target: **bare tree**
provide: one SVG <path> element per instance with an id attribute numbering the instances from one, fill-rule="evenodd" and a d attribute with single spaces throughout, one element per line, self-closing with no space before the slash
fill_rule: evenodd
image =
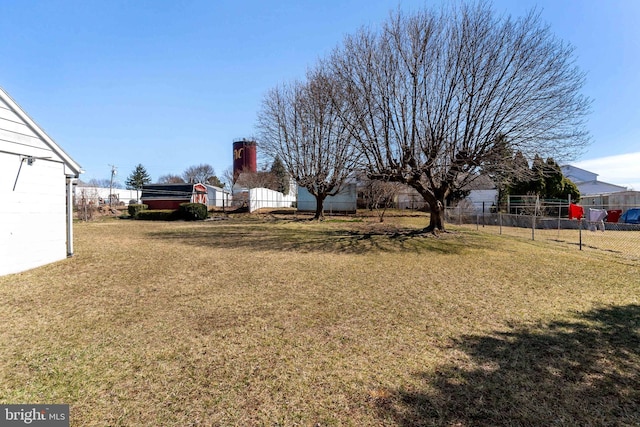
<path id="1" fill-rule="evenodd" d="M 208 164 L 199 164 L 201 165 L 190 166 L 183 172 L 182 177 L 185 182 L 192 183 L 208 183 L 213 178 L 217 179 L 214 168 Z"/>
<path id="2" fill-rule="evenodd" d="M 291 177 L 301 186 L 307 189 L 316 198 L 316 210 L 314 219 L 322 219 L 324 200 L 328 197 L 338 193 L 354 170 L 359 157 L 352 142 L 351 132 L 343 122 L 338 111 L 337 82 L 319 69 L 314 72 L 310 72 L 305 83 L 297 82 L 272 89 L 265 97 L 258 120 L 258 126 L 261 136 L 261 146 L 273 158 L 279 157 Z"/>
<path id="3" fill-rule="evenodd" d="M 580 94 L 585 75 L 576 68 L 572 47 L 556 39 L 534 10 L 519 20 L 496 15 L 486 1 L 473 4 L 461 3 L 438 11 L 427 10 L 410 15 L 398 13 L 391 17 L 380 31 L 364 30 L 346 38 L 342 47 L 336 50 L 327 62 L 339 77 L 348 108 L 340 110 L 368 163 L 367 172 L 371 178 L 402 182 L 416 189 L 429 205 L 432 216 L 427 230 L 445 230 L 443 210 L 447 196 L 476 177 L 485 163 L 497 160 L 506 140 L 512 150 L 519 150 L 529 156 L 536 153 L 562 158 L 576 152 L 589 141 L 584 122 L 591 101 Z"/>
<path id="4" fill-rule="evenodd" d="M 361 188 L 360 192 L 362 195 L 368 209 L 373 210 L 377 213 L 380 222 L 384 222 L 384 216 L 387 209 L 394 206 L 397 198 L 406 185 L 396 181 L 390 181 L 374 180 L 370 179 L 365 176 L 360 176 L 359 181 Z"/>
<path id="5" fill-rule="evenodd" d="M 122 184 L 117 181 L 112 181 L 109 179 L 97 179 L 93 178 L 86 182 L 80 182 L 79 185 L 90 186 L 88 187 L 109 188 L 123 188 Z"/>
<path id="6" fill-rule="evenodd" d="M 237 176 L 235 176 L 233 171 L 233 167 L 227 167 L 222 174 L 222 183 L 232 191 L 234 186 L 236 182 Z"/>
<path id="7" fill-rule="evenodd" d="M 77 210 L 77 217 L 85 222 L 93 219 L 93 216 L 97 209 L 98 205 L 99 195 L 96 187 L 81 186 L 77 186 L 75 194 L 75 202 Z"/>
<path id="8" fill-rule="evenodd" d="M 236 183 L 240 186 L 248 189 L 257 188 L 266 188 L 277 191 L 278 187 L 278 180 L 275 174 L 267 171 L 258 171 L 254 172 L 250 171 L 240 172 L 236 179 Z"/>
<path id="9" fill-rule="evenodd" d="M 157 181 L 158 184 L 174 184 L 185 183 L 185 181 L 181 176 L 172 174 L 167 174 L 159 177 Z"/>

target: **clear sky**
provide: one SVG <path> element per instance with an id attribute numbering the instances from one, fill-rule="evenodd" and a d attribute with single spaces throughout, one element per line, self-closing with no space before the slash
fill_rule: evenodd
<path id="1" fill-rule="evenodd" d="M 213 165 L 219 177 L 232 164 L 232 140 L 254 135 L 257 112 L 264 94 L 276 84 L 304 77 L 305 70 L 361 26 L 381 24 L 396 7 L 409 11 L 445 1 L 322 0 L 227 1 L 97 0 L 57 1 L 4 0 L 0 1 L 0 86 L 66 151 L 85 169 L 82 180 L 110 178 L 110 164 L 118 167 L 118 179 L 122 183 L 139 162 L 144 165 L 154 180 L 167 173 L 180 174 L 189 166 L 204 163 Z M 593 143 L 572 164 L 600 174 L 600 180 L 640 188 L 640 0 L 496 0 L 492 3 L 497 12 L 519 16 L 536 6 L 555 34 L 575 47 L 578 65 L 588 74 L 583 93 L 594 100 L 588 124 Z"/>

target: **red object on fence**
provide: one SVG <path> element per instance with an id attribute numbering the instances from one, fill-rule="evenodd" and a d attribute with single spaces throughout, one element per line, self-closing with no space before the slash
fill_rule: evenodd
<path id="1" fill-rule="evenodd" d="M 607 215 L 606 222 L 611 223 L 618 223 L 620 217 L 622 213 L 622 210 L 607 210 Z"/>
<path id="2" fill-rule="evenodd" d="M 569 208 L 569 214 L 568 212 L 569 219 L 582 219 L 584 215 L 584 210 L 582 206 L 570 203 Z"/>

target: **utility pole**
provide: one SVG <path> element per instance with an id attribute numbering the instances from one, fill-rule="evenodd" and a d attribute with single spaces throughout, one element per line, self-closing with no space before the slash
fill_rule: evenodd
<path id="1" fill-rule="evenodd" d="M 112 203 L 113 197 L 112 193 L 114 177 L 117 173 L 117 167 L 114 165 L 108 165 L 112 167 L 111 168 L 110 189 L 109 200 L 109 204 L 110 212 L 112 209 Z"/>

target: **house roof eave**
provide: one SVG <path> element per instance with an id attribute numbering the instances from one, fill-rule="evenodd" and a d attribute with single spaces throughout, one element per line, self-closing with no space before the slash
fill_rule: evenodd
<path id="1" fill-rule="evenodd" d="M 50 137 L 46 133 L 17 103 L 4 89 L 0 87 L 0 98 L 11 108 L 14 113 L 18 115 L 33 132 L 57 155 L 59 156 L 71 173 L 65 173 L 69 177 L 77 177 L 84 172 L 79 164 L 74 160 Z"/>

